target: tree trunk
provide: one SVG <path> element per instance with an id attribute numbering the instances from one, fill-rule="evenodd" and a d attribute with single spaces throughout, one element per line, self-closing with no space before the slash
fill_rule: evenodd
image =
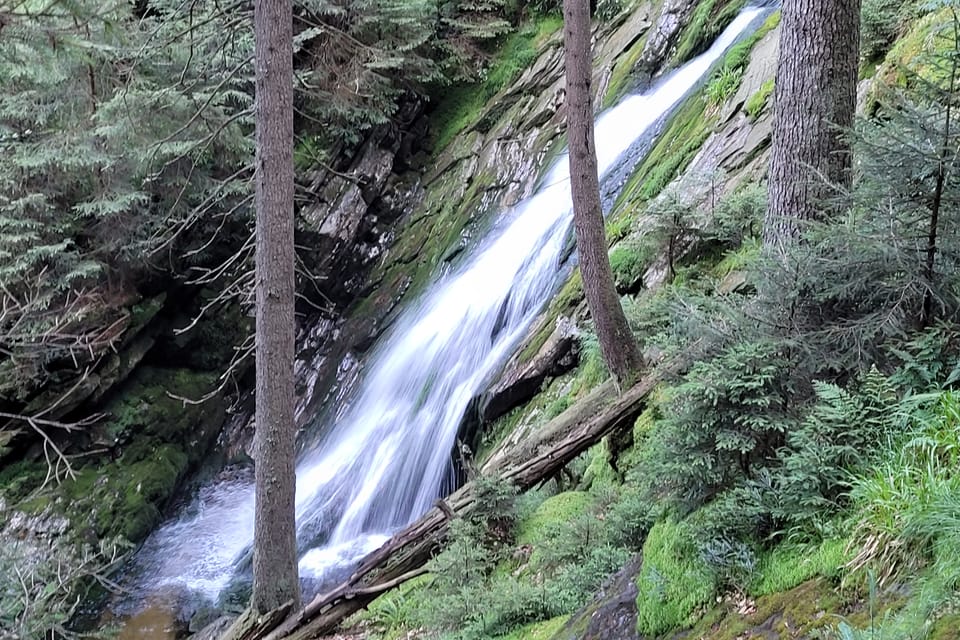
<path id="1" fill-rule="evenodd" d="M 257 0 L 254 5 L 255 43 L 256 139 L 256 306 L 255 515 L 252 609 L 262 615 L 291 601 L 296 608 L 300 601 L 295 536 L 295 442 L 293 361 L 294 357 L 294 233 L 292 0 Z"/>
<path id="2" fill-rule="evenodd" d="M 775 93 L 775 114 L 768 184 L 769 204 L 764 224 L 764 245 L 767 250 L 782 256 L 802 231 L 803 223 L 818 217 L 831 190 L 828 183 L 849 185 L 851 178 L 851 155 L 845 132 L 852 126 L 855 109 L 859 54 L 860 0 L 783 0 L 780 44 Z"/>
<path id="3" fill-rule="evenodd" d="M 609 259 L 599 192 L 599 182 L 595 149 L 591 83 L 592 71 L 590 7 L 588 0 L 564 0 L 564 35 L 566 90 L 566 113 L 574 223 L 585 296 L 593 319 L 605 362 L 620 385 L 628 386 L 643 365 L 639 345 L 629 328 L 616 291 Z"/>

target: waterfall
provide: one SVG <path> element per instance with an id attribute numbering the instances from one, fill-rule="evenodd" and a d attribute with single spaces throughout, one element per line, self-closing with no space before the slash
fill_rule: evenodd
<path id="1" fill-rule="evenodd" d="M 392 533 L 422 515 L 439 496 L 450 489 L 450 455 L 470 400 L 482 392 L 501 368 L 559 284 L 561 260 L 572 220 L 567 155 L 558 158 L 533 196 L 501 215 L 499 223 L 454 271 L 438 279 L 419 300 L 409 305 L 372 351 L 348 408 L 330 425 L 319 425 L 326 434 L 315 449 L 304 454 L 297 467 L 297 512 L 301 575 L 321 580 L 348 569 L 360 557 L 383 543 Z M 183 588 L 215 599 L 236 572 L 236 562 L 251 545 L 253 528 L 253 488 L 247 480 L 235 480 L 204 488 L 189 511 L 154 532 L 135 560 L 145 578 L 135 589 L 142 595 L 164 589 Z M 760 8 L 745 8 L 708 51 L 671 74 L 646 93 L 628 97 L 597 119 L 596 144 L 600 175 L 608 174 L 637 140 L 665 115 L 699 82 L 728 47 L 765 12 Z"/>

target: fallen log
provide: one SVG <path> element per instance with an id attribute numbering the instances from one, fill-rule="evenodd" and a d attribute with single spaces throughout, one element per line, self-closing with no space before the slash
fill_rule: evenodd
<path id="1" fill-rule="evenodd" d="M 318 637 L 330 632 L 347 617 L 364 608 L 383 592 L 425 572 L 424 566 L 434 554 L 445 537 L 452 514 L 461 517 L 470 513 L 475 505 L 474 484 L 468 483 L 418 520 L 396 534 L 377 550 L 369 554 L 349 578 L 331 591 L 319 595 L 304 607 L 267 630 L 262 623 L 257 626 L 258 636 L 245 635 L 243 640 L 305 640 Z M 611 381 L 602 384 L 572 407 L 546 424 L 524 441 L 507 445 L 490 458 L 480 470 L 483 476 L 498 476 L 512 482 L 521 490 L 526 490 L 550 478 L 568 463 L 612 431 L 630 426 L 644 408 L 646 397 L 661 381 L 684 368 L 691 358 L 689 351 L 670 362 L 663 364 L 649 373 L 636 384 L 619 395 Z"/>

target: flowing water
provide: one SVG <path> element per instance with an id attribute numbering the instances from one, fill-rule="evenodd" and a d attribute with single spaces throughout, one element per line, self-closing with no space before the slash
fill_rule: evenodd
<path id="1" fill-rule="evenodd" d="M 557 160 L 535 195 L 502 215 L 500 223 L 456 269 L 438 280 L 420 300 L 408 306 L 369 357 L 364 374 L 345 411 L 339 411 L 334 425 L 315 425 L 326 432 L 317 448 L 304 454 L 297 467 L 297 511 L 301 574 L 309 579 L 327 581 L 350 569 L 351 564 L 430 508 L 437 497 L 452 489 L 451 456 L 460 423 L 472 398 L 480 394 L 496 375 L 560 282 L 560 266 L 572 219 L 566 154 Z M 238 571 L 238 565 L 252 541 L 253 489 L 249 480 L 236 480 L 204 488 L 187 511 L 152 534 L 134 562 L 139 579 L 133 590 L 143 599 L 159 592 L 186 592 L 215 600 Z M 727 28 L 710 50 L 670 75 L 645 94 L 632 96 L 601 116 L 595 126 L 599 173 L 608 174 L 633 144 L 698 83 L 723 52 L 763 14 L 763 8 L 748 8 Z"/>

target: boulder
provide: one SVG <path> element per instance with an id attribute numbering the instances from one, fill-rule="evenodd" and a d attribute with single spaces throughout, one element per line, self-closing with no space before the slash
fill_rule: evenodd
<path id="1" fill-rule="evenodd" d="M 638 555 L 606 583 L 593 601 L 571 617 L 564 627 L 550 640 L 638 640 L 636 599 L 638 594 L 635 578 L 639 575 L 643 559 Z"/>

